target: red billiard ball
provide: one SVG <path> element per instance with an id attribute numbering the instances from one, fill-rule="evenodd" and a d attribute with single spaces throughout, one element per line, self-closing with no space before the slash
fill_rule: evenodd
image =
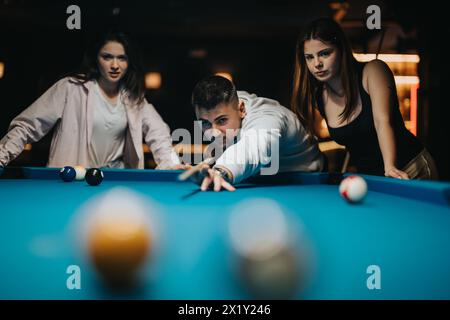
<path id="1" fill-rule="evenodd" d="M 96 168 L 91 168 L 86 171 L 85 179 L 88 184 L 92 186 L 96 186 L 100 184 L 103 180 L 104 176 L 103 172 L 100 169 Z"/>
<path id="2" fill-rule="evenodd" d="M 354 203 L 362 201 L 365 196 L 366 196 L 368 187 L 366 182 L 361 176 L 353 175 L 346 178 L 340 183 L 339 190 L 341 196 L 350 203 Z"/>

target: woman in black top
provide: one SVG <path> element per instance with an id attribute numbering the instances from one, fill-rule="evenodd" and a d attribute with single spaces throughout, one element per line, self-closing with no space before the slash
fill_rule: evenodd
<path id="1" fill-rule="evenodd" d="M 347 148 L 354 163 L 360 173 L 386 176 L 403 179 L 415 179 L 420 178 L 437 179 L 437 171 L 432 157 L 424 148 L 417 138 L 406 129 L 400 112 L 393 74 L 387 65 L 378 59 L 364 64 L 357 62 L 353 56 L 350 45 L 339 25 L 331 19 L 324 18 L 312 21 L 298 41 L 292 100 L 292 108 L 307 127 L 313 128 L 315 112 L 318 110 L 327 123 L 330 135 L 335 141 Z"/>

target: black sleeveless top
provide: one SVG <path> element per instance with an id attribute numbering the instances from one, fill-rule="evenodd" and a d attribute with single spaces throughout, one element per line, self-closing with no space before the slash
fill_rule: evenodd
<path id="1" fill-rule="evenodd" d="M 338 143 L 345 146 L 350 154 L 350 163 L 356 166 L 358 173 L 377 175 L 384 175 L 384 165 L 375 127 L 374 122 L 370 97 L 363 87 L 362 82 L 362 74 L 365 63 L 358 63 L 357 66 L 359 89 L 359 93 L 361 98 L 362 108 L 360 114 L 348 124 L 337 128 L 328 127 L 331 138 Z M 394 100 L 392 114 L 392 123 L 396 144 L 396 165 L 400 170 L 422 150 L 423 146 L 415 136 L 409 131 L 405 127 L 399 108 L 398 98 L 396 92 L 392 97 Z M 318 109 L 324 119 L 326 120 L 321 90 L 319 90 L 317 97 Z"/>

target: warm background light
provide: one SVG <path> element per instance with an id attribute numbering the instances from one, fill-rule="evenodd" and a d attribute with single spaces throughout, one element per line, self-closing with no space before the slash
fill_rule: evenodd
<path id="1" fill-rule="evenodd" d="M 4 74 L 4 63 L 2 62 L 0 62 L 0 79 L 3 78 Z"/>
<path id="2" fill-rule="evenodd" d="M 193 49 L 189 51 L 189 57 L 192 58 L 198 59 L 202 59 L 206 58 L 208 54 L 207 50 L 203 49 Z"/>
<path id="3" fill-rule="evenodd" d="M 160 73 L 158 72 L 148 72 L 145 76 L 145 87 L 148 89 L 159 89 L 161 86 L 162 78 Z"/>
<path id="4" fill-rule="evenodd" d="M 233 82 L 233 78 L 231 74 L 228 72 L 216 72 L 215 75 L 217 76 L 221 76 L 231 81 L 232 82 Z"/>
<path id="5" fill-rule="evenodd" d="M 419 83 L 419 77 L 417 76 L 394 76 L 395 82 L 398 85 L 403 85 L 401 84 L 408 85 L 418 85 Z"/>
<path id="6" fill-rule="evenodd" d="M 366 62 L 371 61 L 377 58 L 385 62 L 389 67 L 394 75 L 395 82 L 397 90 L 397 94 L 399 99 L 400 108 L 406 128 L 415 135 L 417 135 L 418 117 L 418 91 L 420 83 L 420 79 L 418 75 L 418 65 L 420 61 L 419 55 L 415 54 L 380 54 L 377 56 L 374 54 L 354 53 L 355 59 L 361 62 Z"/>
<path id="7" fill-rule="evenodd" d="M 420 59 L 419 55 L 415 54 L 379 54 L 377 59 L 387 62 L 402 62 L 419 63 Z M 358 61 L 363 62 L 367 62 L 375 59 L 376 58 L 376 54 L 372 54 L 354 53 L 354 56 Z"/>

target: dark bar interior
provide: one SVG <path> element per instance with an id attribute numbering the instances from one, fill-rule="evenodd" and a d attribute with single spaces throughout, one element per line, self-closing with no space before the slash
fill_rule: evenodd
<path id="1" fill-rule="evenodd" d="M 307 22 L 319 17 L 334 17 L 340 24 L 349 38 L 355 53 L 418 56 L 419 62 L 393 62 L 390 66 L 395 75 L 416 77 L 397 87 L 403 116 L 408 128 L 420 139 L 436 160 L 440 180 L 450 180 L 450 154 L 448 127 L 450 115 L 446 93 L 450 83 L 449 63 L 443 44 L 449 35 L 444 9 L 430 2 L 413 3 L 404 1 L 229 1 L 225 3 L 209 1 L 46 1 L 2 0 L 0 4 L 0 90 L 1 102 L 0 135 L 4 136 L 12 119 L 34 101 L 54 83 L 79 65 L 87 42 L 95 34 L 110 27 L 116 27 L 129 33 L 137 43 L 142 53 L 144 72 L 159 73 L 161 83 L 158 89 L 146 89 L 146 99 L 152 103 L 171 129 L 186 128 L 192 131 L 195 115 L 190 104 L 190 97 L 194 84 L 205 76 L 219 72 L 226 72 L 232 75 L 236 88 L 277 100 L 288 108 L 290 103 L 296 38 Z M 22 153 L 11 165 L 45 166 L 51 139 L 51 133 Z M 69 30 L 65 24 L 69 16 L 65 9 L 74 3 L 81 8 L 81 30 Z M 370 5 L 378 5 L 381 10 L 382 29 L 369 30 L 365 25 L 369 15 L 365 9 Z M 329 153 L 332 161 L 339 161 L 340 154 Z M 321 142 L 329 141 L 326 133 L 319 137 Z M 416 86 L 416 94 L 412 93 L 411 86 Z M 150 159 L 145 167 L 152 168 Z M 415 119 L 410 119 L 413 111 Z"/>
<path id="2" fill-rule="evenodd" d="M 114 300 L 113 308 L 101 304 L 102 311 L 133 310 L 118 300 L 145 300 L 145 314 L 184 319 L 221 318 L 282 319 L 305 314 L 305 307 L 336 313 L 336 306 L 342 303 L 346 317 L 352 308 L 361 316 L 382 309 L 380 304 L 367 305 L 368 300 L 401 300 L 401 313 L 424 306 L 428 313 L 436 308 L 414 300 L 450 300 L 450 63 L 446 41 L 450 39 L 449 11 L 443 1 L 341 0 L 253 0 L 195 1 L 191 0 L 101 1 L 0 0 L 0 300 Z M 13 303 L 14 313 L 29 309 L 35 318 L 37 302 L 28 308 Z M 348 307 L 346 299 L 365 304 L 366 310 Z M 297 300 L 316 300 L 333 305 L 323 307 Z M 72 313 L 81 309 L 78 303 L 63 306 Z M 136 44 L 142 58 L 141 67 L 131 44 Z"/>

